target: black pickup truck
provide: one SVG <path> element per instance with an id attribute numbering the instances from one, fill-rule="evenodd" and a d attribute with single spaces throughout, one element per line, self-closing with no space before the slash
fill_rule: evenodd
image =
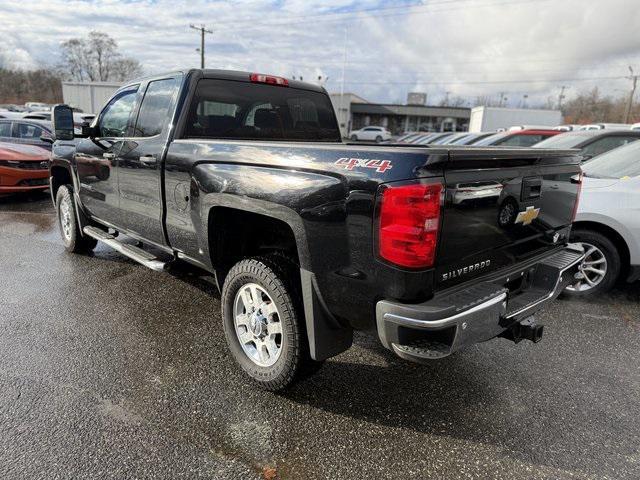
<path id="1" fill-rule="evenodd" d="M 54 108 L 55 139 L 50 168 L 50 187 L 67 251 L 88 252 L 100 241 L 156 271 L 180 262 L 212 273 L 220 289 L 224 329 L 231 354 L 247 374 L 264 387 L 275 391 L 316 370 L 324 360 L 351 347 L 354 329 L 375 330 L 382 344 L 406 360 L 427 361 L 443 357 L 466 346 L 500 336 L 516 341 L 541 339 L 542 329 L 532 315 L 555 298 L 578 272 L 583 253 L 567 244 L 580 186 L 580 158 L 570 151 L 497 148 L 343 144 L 331 102 L 324 88 L 269 75 L 213 70 L 191 70 L 142 79 L 120 88 L 80 136 L 74 135 L 71 109 L 64 104 Z"/>

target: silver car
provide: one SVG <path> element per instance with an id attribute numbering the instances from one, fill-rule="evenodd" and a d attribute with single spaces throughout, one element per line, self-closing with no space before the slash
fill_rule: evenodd
<path id="1" fill-rule="evenodd" d="M 623 278 L 630 282 L 640 279 L 640 142 L 634 142 L 603 154 L 583 164 L 584 175 L 578 209 L 572 232 L 572 241 L 581 244 L 586 252 L 586 256 L 573 285 L 567 287 L 567 294 L 579 296 L 601 294 L 612 288 L 618 279 Z"/>

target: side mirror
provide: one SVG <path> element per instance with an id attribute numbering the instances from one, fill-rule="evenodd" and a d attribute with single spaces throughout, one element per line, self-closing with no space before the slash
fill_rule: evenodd
<path id="1" fill-rule="evenodd" d="M 73 110 L 68 105 L 58 104 L 53 107 L 53 127 L 56 140 L 74 140 L 74 127 Z"/>

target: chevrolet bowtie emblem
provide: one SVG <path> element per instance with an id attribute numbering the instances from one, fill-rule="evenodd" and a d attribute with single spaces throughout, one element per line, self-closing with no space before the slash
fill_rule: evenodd
<path id="1" fill-rule="evenodd" d="M 538 216 L 540 212 L 540 208 L 535 208 L 531 206 L 528 206 L 525 211 L 519 212 L 515 220 L 515 223 L 521 223 L 524 225 L 528 225 L 532 223 Z"/>

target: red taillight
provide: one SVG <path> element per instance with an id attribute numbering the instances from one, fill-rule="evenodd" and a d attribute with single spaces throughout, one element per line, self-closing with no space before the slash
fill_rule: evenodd
<path id="1" fill-rule="evenodd" d="M 434 265 L 440 219 L 442 184 L 418 184 L 384 188 L 382 195 L 380 209 L 378 242 L 379 248 L 379 254 L 383 259 L 400 266 L 414 268 L 426 268 Z"/>
<path id="2" fill-rule="evenodd" d="M 263 83 L 272 85 L 283 86 L 287 86 L 290 84 L 286 78 L 268 75 L 254 73 L 250 75 L 250 81 L 256 83 Z"/>
<path id="3" fill-rule="evenodd" d="M 572 182 L 577 183 L 578 185 L 572 216 L 571 223 L 575 222 L 579 204 L 583 180 L 583 172 L 573 177 L 572 178 Z"/>

